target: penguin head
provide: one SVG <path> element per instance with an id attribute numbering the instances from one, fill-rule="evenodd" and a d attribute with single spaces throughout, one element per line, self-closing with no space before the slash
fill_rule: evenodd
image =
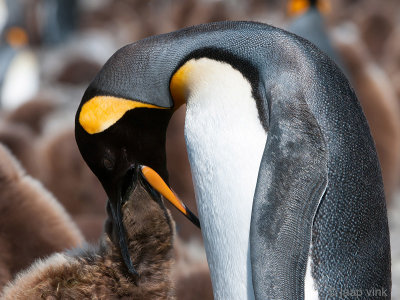
<path id="1" fill-rule="evenodd" d="M 170 110 L 157 107 L 133 100 L 110 96 L 95 96 L 84 102 L 78 112 L 76 118 L 75 134 L 77 143 L 84 160 L 99 179 L 110 198 L 115 196 L 115 187 L 121 185 L 127 172 L 139 164 L 149 166 L 156 170 L 164 180 L 168 182 L 168 176 L 166 168 L 165 145 L 165 133 L 171 114 Z"/>
<path id="2" fill-rule="evenodd" d="M 146 51 L 140 42 L 139 47 L 134 44 L 121 48 L 111 57 L 96 76 L 85 92 L 76 114 L 75 123 L 75 131 L 77 144 L 85 161 L 101 182 L 109 197 L 113 196 L 115 185 L 123 178 L 125 173 L 135 164 L 147 165 L 159 173 L 164 180 L 168 183 L 165 154 L 165 138 L 167 126 L 172 113 L 173 102 L 169 97 L 169 93 L 160 93 L 160 88 L 155 86 L 157 79 L 157 73 L 151 70 L 149 59 L 138 58 L 134 57 Z"/>
<path id="3" fill-rule="evenodd" d="M 126 265 L 132 274 L 136 274 L 129 256 L 126 244 L 124 227 L 122 221 L 121 208 L 132 187 L 141 175 L 145 178 L 149 187 L 146 191 L 161 195 L 168 200 L 188 218 L 193 223 L 199 227 L 199 221 L 174 194 L 168 185 L 168 175 L 166 167 L 166 153 L 165 149 L 166 131 L 168 123 L 173 111 L 173 103 L 169 96 L 168 81 L 166 85 L 166 93 L 160 93 L 156 87 L 152 86 L 152 82 L 157 82 L 157 73 L 149 77 L 149 70 L 144 68 L 139 62 L 135 64 L 124 62 L 124 58 L 134 56 L 134 51 L 124 52 L 127 48 L 122 48 L 108 61 L 87 89 L 78 108 L 75 119 L 75 135 L 77 144 L 83 158 L 102 184 L 108 196 L 108 211 L 116 230 L 122 254 Z M 140 81 L 144 78 L 149 78 L 145 81 Z M 127 63 L 130 67 L 126 68 Z"/>

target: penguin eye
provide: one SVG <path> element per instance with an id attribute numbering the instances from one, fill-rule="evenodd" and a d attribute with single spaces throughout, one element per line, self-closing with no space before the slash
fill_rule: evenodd
<path id="1" fill-rule="evenodd" d="M 113 170 L 115 164 L 115 160 L 110 155 L 106 155 L 103 159 L 102 161 L 103 165 L 106 169 L 110 171 Z"/>

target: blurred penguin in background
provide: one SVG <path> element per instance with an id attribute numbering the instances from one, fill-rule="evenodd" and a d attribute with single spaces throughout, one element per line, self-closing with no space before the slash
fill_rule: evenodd
<path id="1" fill-rule="evenodd" d="M 42 16 L 44 19 L 40 28 L 42 42 L 46 44 L 57 44 L 63 42 L 75 30 L 76 26 L 76 22 L 78 15 L 78 0 L 44 0 L 40 5 Z"/>
<path id="2" fill-rule="evenodd" d="M 334 49 L 325 25 L 323 14 L 330 12 L 330 4 L 329 0 L 291 0 L 288 2 L 287 11 L 289 16 L 294 17 L 287 30 L 308 40 L 314 44 L 319 48 L 333 60 L 335 61 L 337 65 L 343 69 L 343 65 L 339 56 Z"/>
<path id="3" fill-rule="evenodd" d="M 291 0 L 288 4 L 288 14 L 296 17 L 289 26 L 288 30 L 310 41 L 322 50 L 338 65 L 348 78 L 355 90 L 369 124 L 375 142 L 384 180 L 386 198 L 389 203 L 399 180 L 400 174 L 400 120 L 399 116 L 400 108 L 389 79 L 378 65 L 373 62 L 367 48 L 360 37 L 360 33 L 354 25 L 342 26 L 331 37 L 325 25 L 323 14 L 331 9 L 328 0 Z"/>
<path id="4" fill-rule="evenodd" d="M 0 22 L 3 26 L 1 33 L 0 40 L 0 105 L 2 109 L 8 110 L 13 109 L 32 98 L 37 93 L 39 86 L 39 68 L 36 56 L 28 47 L 29 39 L 26 29 L 24 14 L 24 5 L 25 1 L 19 0 L 8 0 L 1 2 L 0 7 L 2 20 Z"/>

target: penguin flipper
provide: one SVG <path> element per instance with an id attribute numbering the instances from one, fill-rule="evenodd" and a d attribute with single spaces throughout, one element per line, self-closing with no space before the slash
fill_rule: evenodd
<path id="1" fill-rule="evenodd" d="M 300 92 L 278 91 L 271 105 L 271 116 L 268 136 L 260 167 L 253 205 L 250 233 L 250 252 L 252 267 L 253 284 L 256 299 L 304 299 L 304 280 L 311 239 L 311 234 L 314 216 L 327 187 L 328 170 L 327 166 L 328 158 L 327 146 L 319 126 Z"/>

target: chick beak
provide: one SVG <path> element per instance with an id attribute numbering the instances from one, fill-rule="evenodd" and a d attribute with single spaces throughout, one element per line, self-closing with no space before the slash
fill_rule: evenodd
<path id="1" fill-rule="evenodd" d="M 191 212 L 186 206 L 168 186 L 160 176 L 160 175 L 148 166 L 141 166 L 141 171 L 143 176 L 153 189 L 157 191 L 183 214 L 196 226 L 200 229 L 200 224 L 199 220 L 196 215 Z"/>

